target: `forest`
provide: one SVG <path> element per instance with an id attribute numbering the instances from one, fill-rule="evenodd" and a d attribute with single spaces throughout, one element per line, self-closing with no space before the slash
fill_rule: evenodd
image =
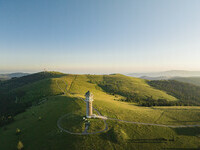
<path id="1" fill-rule="evenodd" d="M 148 81 L 149 84 L 155 88 L 165 91 L 169 94 L 174 96 L 174 97 L 178 98 L 180 103 L 183 105 L 200 105 L 200 87 L 192 84 L 186 83 L 181 82 L 173 80 L 162 80 L 160 81 Z"/>

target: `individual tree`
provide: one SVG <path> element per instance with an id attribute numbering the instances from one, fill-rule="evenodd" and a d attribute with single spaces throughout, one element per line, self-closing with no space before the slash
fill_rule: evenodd
<path id="1" fill-rule="evenodd" d="M 41 115 L 40 117 L 39 115 L 38 120 L 41 121 L 42 119 Z"/>
<path id="2" fill-rule="evenodd" d="M 17 145 L 17 149 L 20 150 L 22 150 L 24 147 L 23 143 L 20 141 L 19 141 Z"/>
<path id="3" fill-rule="evenodd" d="M 16 130 L 16 134 L 20 134 L 21 132 L 21 131 L 18 127 Z"/>

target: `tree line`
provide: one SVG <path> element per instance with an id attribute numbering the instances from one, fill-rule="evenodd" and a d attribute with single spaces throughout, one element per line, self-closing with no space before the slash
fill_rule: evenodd
<path id="1" fill-rule="evenodd" d="M 163 80 L 161 81 L 149 81 L 148 83 L 152 86 L 158 89 L 165 91 L 169 94 L 175 97 L 184 105 L 200 105 L 200 87 L 192 84 L 186 83 L 181 82 L 173 80 Z"/>

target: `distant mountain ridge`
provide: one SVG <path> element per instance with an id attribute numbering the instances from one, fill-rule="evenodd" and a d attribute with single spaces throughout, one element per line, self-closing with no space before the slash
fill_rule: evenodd
<path id="1" fill-rule="evenodd" d="M 128 76 L 139 77 L 145 79 L 147 79 L 147 77 L 150 78 L 159 78 L 157 77 L 165 79 L 169 78 L 168 79 L 172 77 L 195 77 L 199 76 L 200 78 L 200 71 L 193 71 L 177 70 L 172 70 L 168 71 L 160 72 L 140 73 L 132 73 L 128 74 Z"/>
<path id="2" fill-rule="evenodd" d="M 6 80 L 16 77 L 20 77 L 25 76 L 30 74 L 28 73 L 17 72 L 17 73 L 4 74 L 0 74 L 0 80 Z"/>
<path id="3" fill-rule="evenodd" d="M 156 77 L 142 76 L 143 77 L 139 77 L 139 78 L 147 80 L 169 80 L 173 78 L 175 77 L 172 77 L 162 76 Z"/>
<path id="4" fill-rule="evenodd" d="M 200 77 L 175 77 L 170 79 L 171 80 L 175 80 L 181 82 L 189 83 L 197 86 L 200 86 Z"/>

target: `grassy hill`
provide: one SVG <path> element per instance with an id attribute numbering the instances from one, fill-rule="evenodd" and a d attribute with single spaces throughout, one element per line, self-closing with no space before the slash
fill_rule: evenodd
<path id="1" fill-rule="evenodd" d="M 114 75 L 95 76 L 93 76 L 89 75 L 88 78 L 89 78 L 91 83 L 95 83 L 99 86 L 105 91 L 112 94 L 112 93 L 122 95 L 122 96 L 136 98 L 141 99 L 145 99 L 149 97 L 151 97 L 156 100 L 159 99 L 166 99 L 170 101 L 178 100 L 175 97 L 171 96 L 160 90 L 155 89 L 148 85 L 146 81 L 142 79 L 130 77 L 118 74 L 116 74 Z"/>
<path id="2" fill-rule="evenodd" d="M 42 73 L 38 73 L 22 77 L 0 82 L 0 116 L 3 117 L 0 121 L 0 126 L 5 123 L 10 122 L 10 120 L 14 120 L 11 117 L 18 113 L 25 111 L 26 108 L 31 106 L 35 103 L 37 103 L 43 98 L 45 98 L 49 96 L 56 95 L 60 94 L 62 92 L 59 90 L 52 90 L 51 86 L 56 84 L 52 84 L 52 82 L 56 82 L 51 78 L 54 77 L 59 77 L 63 75 L 63 74 L 58 73 L 54 72 L 40 72 Z"/>
<path id="3" fill-rule="evenodd" d="M 100 111 L 102 115 L 112 118 L 115 118 L 130 121 L 174 125 L 187 124 L 200 124 L 199 120 L 200 118 L 200 107 L 144 107 L 136 106 L 135 103 L 130 103 L 119 101 L 119 100 L 124 98 L 124 94 L 120 93 L 120 89 L 117 89 L 110 91 L 104 87 L 106 81 L 112 88 L 112 84 L 116 85 L 112 79 L 120 82 L 116 84 L 122 87 L 121 91 L 126 89 L 130 93 L 137 91 L 145 95 L 145 91 L 147 91 L 147 95 L 153 96 L 158 98 L 163 96 L 174 98 L 162 91 L 154 89 L 143 80 L 128 77 L 120 75 L 94 76 L 88 75 L 66 75 L 60 74 L 53 77 L 47 78 L 24 85 L 19 88 L 12 89 L 14 92 L 20 89 L 26 90 L 25 95 L 21 98 L 22 102 L 29 101 L 30 98 L 35 95 L 41 95 L 41 97 L 48 97 L 45 102 L 35 104 L 24 112 L 14 117 L 14 122 L 0 128 L 0 149 L 10 150 L 15 149 L 19 140 L 21 140 L 24 145 L 25 149 L 34 150 L 42 150 L 79 149 L 120 149 L 168 149 L 189 148 L 194 149 L 200 147 L 199 137 L 200 133 L 199 127 L 193 128 L 172 128 L 153 126 L 149 126 L 125 123 L 112 120 L 107 120 L 108 126 L 108 130 L 103 133 L 91 135 L 72 135 L 61 131 L 57 126 L 57 122 L 60 117 L 67 114 L 75 116 L 74 121 L 79 121 L 78 124 L 74 122 L 70 122 L 66 116 L 62 121 L 63 126 L 66 130 L 75 131 L 79 131 L 83 130 L 84 126 L 83 122 L 80 122 L 85 113 L 85 103 L 80 99 L 89 89 L 94 95 L 94 107 Z M 91 120 L 91 126 L 90 130 L 102 129 L 104 127 L 100 121 Z M 21 131 L 20 135 L 16 135 L 16 131 L 18 127 Z M 32 103 L 39 98 L 32 98 Z M 67 91 L 65 95 L 62 95 L 63 91 Z M 130 80 L 133 85 L 129 84 Z"/>
<path id="4" fill-rule="evenodd" d="M 22 78 L 16 78 L 6 81 L 1 82 L 0 85 L 0 90 L 6 90 L 4 91 L 10 90 L 21 87 L 25 85 L 33 83 L 40 80 L 49 78 L 58 77 L 64 75 L 64 74 L 57 72 L 39 72 L 41 73 L 37 73 L 21 77 Z"/>
<path id="5" fill-rule="evenodd" d="M 199 86 L 200 86 L 200 77 L 175 77 L 170 80 L 174 80 L 187 83 L 193 84 Z"/>

